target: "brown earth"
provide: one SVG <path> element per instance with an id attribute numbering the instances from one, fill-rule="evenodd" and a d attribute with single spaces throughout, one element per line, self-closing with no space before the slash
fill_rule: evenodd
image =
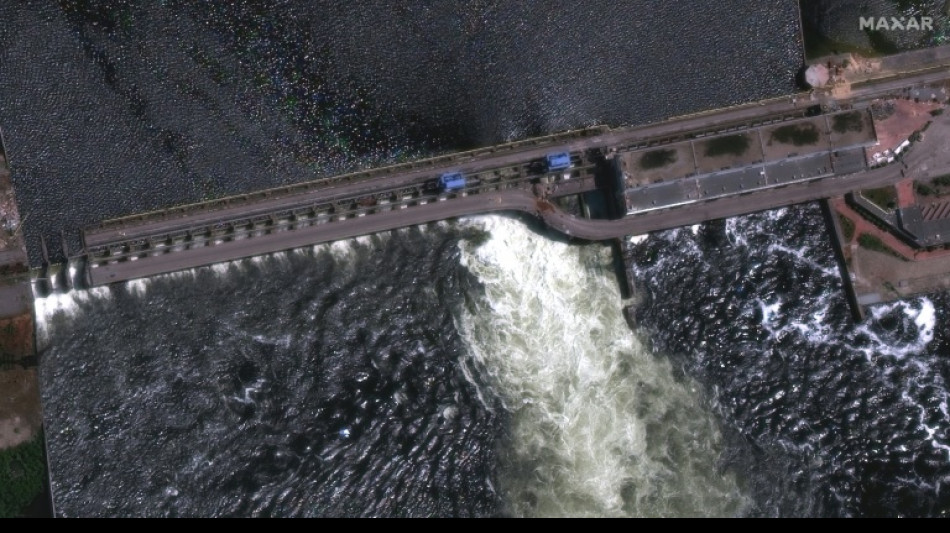
<path id="1" fill-rule="evenodd" d="M 9 172 L 1 154 L 0 157 L 0 250 L 19 245 L 19 232 L 15 232 L 20 222 L 19 216 L 15 201 L 12 184 Z"/>
<path id="2" fill-rule="evenodd" d="M 911 100 L 896 98 L 874 102 L 880 106 L 888 106 L 892 110 L 890 115 L 882 120 L 874 120 L 874 126 L 879 142 L 877 146 L 867 150 L 869 164 L 873 164 L 873 155 L 888 150 L 892 151 L 915 132 L 923 128 L 933 117 L 929 112 L 943 107 L 940 103 L 918 102 Z"/>
<path id="3" fill-rule="evenodd" d="M 19 360 L 34 355 L 34 326 L 32 314 L 28 313 L 13 317 L 6 317 L 0 318 L 0 361 Z"/>
<path id="4" fill-rule="evenodd" d="M 43 421 L 36 368 L 24 368 L 16 365 L 12 365 L 0 371 L 0 449 L 6 449 L 31 440 L 41 429 Z"/>

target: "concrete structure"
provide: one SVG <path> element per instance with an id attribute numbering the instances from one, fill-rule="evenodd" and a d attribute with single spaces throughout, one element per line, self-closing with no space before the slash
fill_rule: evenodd
<path id="1" fill-rule="evenodd" d="M 704 136 L 664 146 L 625 152 L 620 155 L 620 169 L 628 186 L 626 192 L 626 206 L 629 214 L 678 206 L 838 175 L 851 174 L 865 169 L 863 149 L 877 144 L 872 120 L 867 109 L 836 112 L 816 117 L 794 118 L 753 126 L 739 133 L 726 133 L 709 138 Z M 747 144 L 742 154 L 709 155 L 708 150 L 712 142 L 731 139 Z M 833 125 L 837 119 L 854 118 L 861 130 L 837 133 Z M 644 169 L 644 163 L 650 156 L 669 154 L 669 162 L 665 164 L 651 163 Z M 673 179 L 650 178 L 665 174 Z M 806 139 L 799 136 L 812 134 Z"/>
<path id="2" fill-rule="evenodd" d="M 101 285 L 458 216 L 502 210 L 519 211 L 540 218 L 552 228 L 579 239 L 607 240 L 845 194 L 855 190 L 896 182 L 901 176 L 892 166 L 868 169 L 865 149 L 878 142 L 867 106 L 870 99 L 950 81 L 950 71 L 915 61 L 913 72 L 891 71 L 850 86 L 844 94 L 836 87 L 681 117 L 637 128 L 592 128 L 228 198 L 111 220 L 83 230 L 84 249 L 71 254 L 69 268 L 52 266 L 37 277 L 39 292 L 80 284 Z M 615 208 L 611 220 L 590 220 L 564 211 L 557 198 L 599 190 Z M 433 185 L 446 172 L 462 172 L 467 178 L 464 188 L 447 191 Z M 575 163 L 567 170 L 549 171 L 543 161 L 552 152 L 568 152 Z M 944 53 L 932 55 L 943 62 Z"/>

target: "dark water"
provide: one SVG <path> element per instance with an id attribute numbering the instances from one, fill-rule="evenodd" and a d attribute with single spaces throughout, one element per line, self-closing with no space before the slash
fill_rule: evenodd
<path id="1" fill-rule="evenodd" d="M 841 53 L 856 48 L 863 50 L 876 50 L 880 54 L 889 54 L 895 51 L 929 47 L 950 42 L 950 4 L 945 0 L 800 0 L 805 29 L 824 38 L 834 41 L 827 53 L 838 47 Z M 933 31 L 892 29 L 869 32 L 861 28 L 860 17 L 874 17 L 875 23 L 883 16 L 889 23 L 892 17 L 906 22 L 913 17 L 919 25 L 924 17 L 931 17 Z"/>
<path id="2" fill-rule="evenodd" d="M 34 263 L 44 235 L 55 257 L 61 231 L 75 251 L 79 227 L 109 216 L 311 178 L 347 168 L 598 123 L 629 124 L 788 92 L 801 59 L 796 2 L 688 2 L 661 9 L 653 1 L 573 3 L 415 2 L 410 9 L 371 2 L 242 2 L 214 7 L 184 3 L 64 2 L 6 2 L 0 8 L 0 116 Z M 495 479 L 510 432 L 508 411 L 481 373 L 465 366 L 467 346 L 453 316 L 485 292 L 459 260 L 459 240 L 483 238 L 453 226 L 440 225 L 356 242 L 45 300 L 41 375 L 57 511 L 68 516 L 498 516 L 511 510 Z M 947 447 L 945 296 L 885 307 L 867 327 L 851 326 L 816 209 L 802 208 L 656 236 L 641 245 L 640 283 L 651 295 L 641 307 L 639 319 L 656 344 L 658 362 L 670 356 L 722 426 L 721 477 L 736 478 L 750 501 L 741 514 L 810 516 L 939 515 L 946 513 Z M 683 458 L 709 429 L 703 431 L 666 444 Z M 515 259 L 541 261 L 530 243 L 508 252 Z"/>
<path id="3" fill-rule="evenodd" d="M 333 172 L 430 153 L 602 123 L 617 125 L 649 122 L 663 117 L 790 92 L 801 57 L 796 1 L 692 2 L 658 9 L 656 2 L 451 2 L 428 0 L 394 4 L 371 1 L 320 1 L 157 2 L 62 0 L 0 2 L 0 117 L 22 214 L 31 218 L 25 230 L 32 263 L 40 262 L 42 235 L 54 260 L 62 255 L 61 233 L 73 253 L 80 247 L 79 228 L 109 217 L 314 178 Z"/>
<path id="4" fill-rule="evenodd" d="M 49 328 L 58 332 L 43 357 L 42 377 L 56 508 L 64 516 L 490 516 L 497 512 L 499 497 L 492 488 L 497 447 L 506 417 L 490 397 L 478 397 L 458 364 L 462 346 L 450 313 L 473 280 L 458 263 L 457 231 L 433 228 L 431 235 L 408 229 L 383 237 L 277 256 L 107 289 L 78 297 L 71 313 L 53 315 Z"/>
<path id="5" fill-rule="evenodd" d="M 950 365 L 946 324 L 950 301 L 945 294 L 874 307 L 867 323 L 855 326 L 850 317 L 818 206 L 809 205 L 706 225 L 694 235 L 685 229 L 662 233 L 639 245 L 636 273 L 647 296 L 638 313 L 639 324 L 650 330 L 656 348 L 673 356 L 680 368 L 703 383 L 723 419 L 732 457 L 755 496 L 754 516 L 945 516 L 950 510 L 950 418 L 947 406 Z"/>

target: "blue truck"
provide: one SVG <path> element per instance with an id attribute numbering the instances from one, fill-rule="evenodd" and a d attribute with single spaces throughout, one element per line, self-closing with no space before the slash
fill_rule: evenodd
<path id="1" fill-rule="evenodd" d="M 565 152 L 557 152 L 546 155 L 545 164 L 546 168 L 548 172 L 564 170 L 570 168 L 572 164 L 571 161 L 571 156 L 569 152 L 563 151 Z"/>
<path id="2" fill-rule="evenodd" d="M 438 188 L 443 191 L 454 191 L 463 189 L 467 186 L 467 181 L 464 175 L 459 172 L 450 172 L 441 175 L 438 180 Z"/>

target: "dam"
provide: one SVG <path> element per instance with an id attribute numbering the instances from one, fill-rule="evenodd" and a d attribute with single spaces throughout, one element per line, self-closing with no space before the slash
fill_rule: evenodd
<path id="1" fill-rule="evenodd" d="M 890 186 L 904 179 L 925 179 L 950 174 L 950 160 L 941 149 L 943 120 L 935 120 L 932 132 L 909 147 L 897 165 L 869 156 L 880 143 L 872 107 L 877 101 L 928 87 L 931 102 L 945 104 L 950 47 L 940 48 L 890 57 L 885 65 L 845 74 L 801 93 L 666 120 L 644 126 L 623 128 L 593 127 L 203 202 L 112 219 L 81 229 L 83 249 L 59 251 L 49 255 L 46 239 L 42 243 L 45 266 L 33 270 L 34 291 L 39 294 L 80 286 L 93 287 L 446 219 L 498 211 L 518 211 L 571 238 L 593 241 L 610 240 L 795 204 L 844 196 L 859 190 Z M 571 162 L 558 170 L 544 167 L 544 159 L 552 153 L 563 154 Z M 439 175 L 465 176 L 464 183 L 446 190 L 435 185 Z M 594 217 L 582 199 L 597 194 L 605 206 Z M 68 257 L 67 263 L 49 264 L 50 255 Z M 926 245 L 931 248 L 944 245 L 933 238 Z"/>

